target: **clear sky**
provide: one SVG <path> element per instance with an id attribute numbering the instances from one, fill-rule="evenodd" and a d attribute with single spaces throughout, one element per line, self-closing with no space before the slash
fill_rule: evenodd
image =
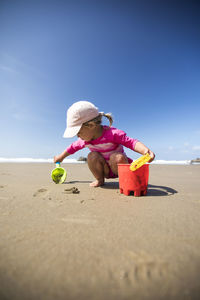
<path id="1" fill-rule="evenodd" d="M 19 157 L 50 158 L 64 150 L 75 139 L 66 139 L 62 137 L 65 129 L 67 108 L 74 102 L 81 100 L 92 101 L 101 111 L 112 112 L 114 118 L 114 126 L 126 131 L 128 135 L 140 140 L 154 151 L 157 159 L 176 160 L 192 159 L 200 156 L 200 1 L 178 1 L 124 0 L 120 1 L 100 0 L 39 1 L 35 0 L 0 0 L 0 148 L 0 157 Z M 88 151 L 82 150 L 70 158 L 86 155 Z M 139 157 L 133 153 L 132 158 Z"/>

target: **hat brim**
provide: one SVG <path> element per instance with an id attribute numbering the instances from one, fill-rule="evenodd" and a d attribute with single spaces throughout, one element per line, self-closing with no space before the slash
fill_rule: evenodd
<path id="1" fill-rule="evenodd" d="M 69 138 L 73 137 L 77 135 L 82 125 L 77 126 L 71 127 L 66 128 L 66 129 L 63 135 L 64 138 Z"/>

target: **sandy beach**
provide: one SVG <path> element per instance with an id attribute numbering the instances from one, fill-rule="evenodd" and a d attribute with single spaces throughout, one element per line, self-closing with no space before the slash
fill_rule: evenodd
<path id="1" fill-rule="evenodd" d="M 150 165 L 150 176 L 147 196 L 139 197 L 121 195 L 119 191 L 118 179 L 107 180 L 104 187 L 96 188 L 88 187 L 93 178 L 86 164 L 62 164 L 67 172 L 67 182 L 61 185 L 56 185 L 51 179 L 50 174 L 55 165 L 47 164 L 29 164 L 0 163 L 0 170 L 0 291 L 0 300 L 40 300 L 113 299 L 117 300 L 140 299 L 200 299 L 200 165 Z M 76 187 L 80 192 L 74 195 L 65 189 Z"/>

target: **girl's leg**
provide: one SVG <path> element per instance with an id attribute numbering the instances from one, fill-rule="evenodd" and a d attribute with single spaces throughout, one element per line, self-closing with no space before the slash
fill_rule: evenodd
<path id="1" fill-rule="evenodd" d="M 122 153 L 116 152 L 117 153 L 113 153 L 110 157 L 109 164 L 112 171 L 115 175 L 118 175 L 118 164 L 124 164 L 128 163 L 128 159 L 126 155 Z"/>
<path id="2" fill-rule="evenodd" d="M 93 182 L 89 185 L 95 187 L 102 186 L 104 183 L 104 178 L 108 177 L 109 173 L 109 168 L 105 160 L 101 154 L 97 152 L 90 152 L 88 155 L 88 165 L 90 170 L 96 179 L 97 180 Z"/>

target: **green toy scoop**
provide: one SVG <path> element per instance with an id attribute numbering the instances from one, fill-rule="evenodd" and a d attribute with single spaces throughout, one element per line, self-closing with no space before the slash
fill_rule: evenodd
<path id="1" fill-rule="evenodd" d="M 65 169 L 61 167 L 60 168 L 60 164 L 58 161 L 56 164 L 56 168 L 52 170 L 51 175 L 51 176 L 53 180 L 56 184 L 61 184 L 66 180 L 67 174 Z"/>

